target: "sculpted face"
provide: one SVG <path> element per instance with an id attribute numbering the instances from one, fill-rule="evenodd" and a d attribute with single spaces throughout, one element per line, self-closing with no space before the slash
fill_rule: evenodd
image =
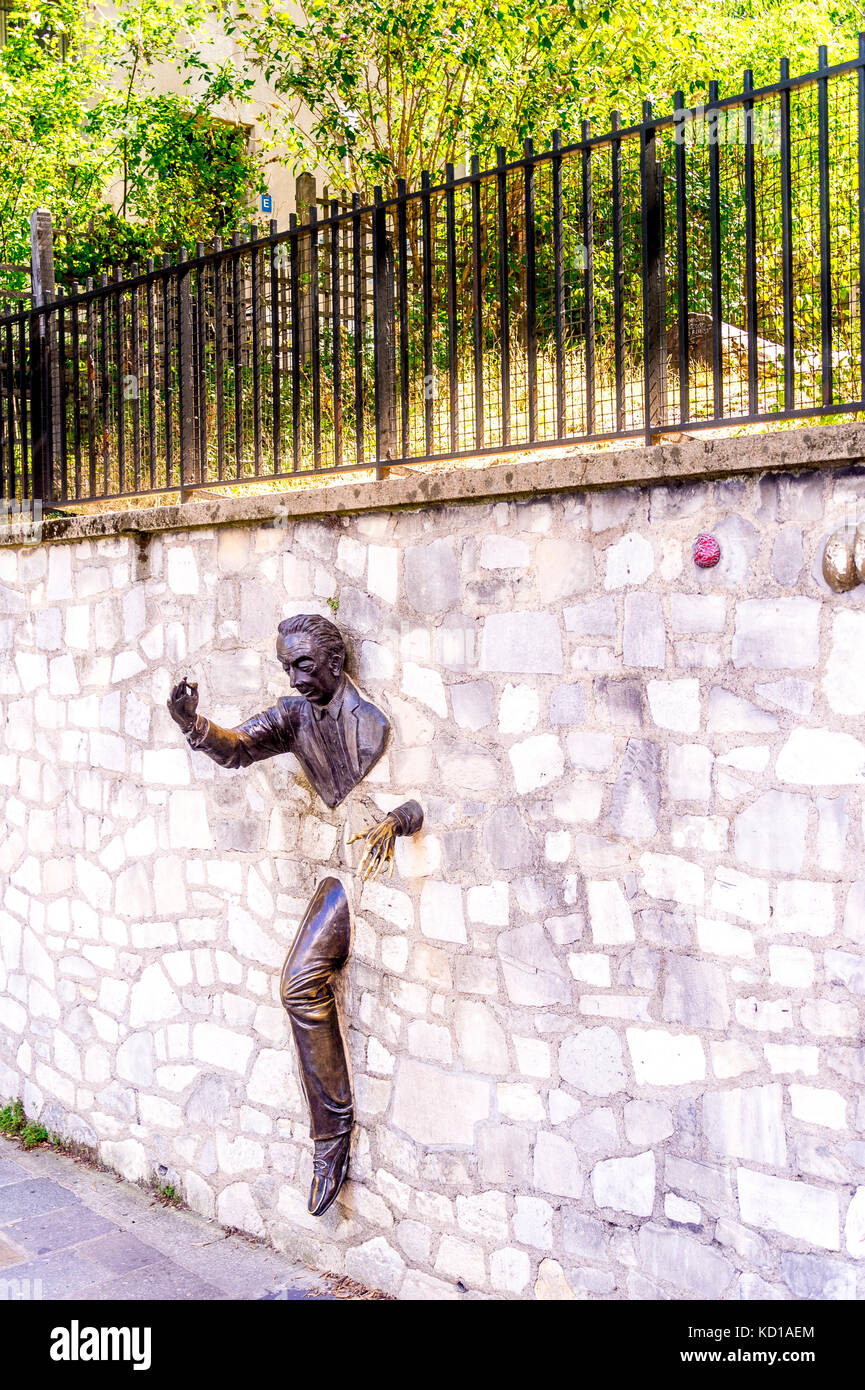
<path id="1" fill-rule="evenodd" d="M 342 673 L 342 659 L 338 656 L 328 656 L 312 634 L 301 632 L 278 636 L 276 651 L 278 660 L 288 675 L 292 687 L 313 704 L 321 707 L 329 702 L 336 690 Z"/>

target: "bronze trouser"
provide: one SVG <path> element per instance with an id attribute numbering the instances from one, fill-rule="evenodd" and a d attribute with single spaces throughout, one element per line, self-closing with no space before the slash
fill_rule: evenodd
<path id="1" fill-rule="evenodd" d="M 349 1074 L 330 977 L 347 960 L 350 944 L 350 919 L 346 893 L 338 880 L 329 876 L 321 882 L 307 908 L 282 971 L 280 997 L 290 1019 L 297 1049 L 303 1087 L 311 1115 L 310 1135 L 314 1140 L 332 1139 L 351 1130 L 354 1121 Z"/>

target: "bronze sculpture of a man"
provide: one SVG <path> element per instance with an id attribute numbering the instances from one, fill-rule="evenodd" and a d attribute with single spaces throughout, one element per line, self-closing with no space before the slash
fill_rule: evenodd
<path id="1" fill-rule="evenodd" d="M 167 708 L 193 748 L 202 750 L 224 768 L 239 768 L 281 753 L 294 753 L 315 791 L 331 810 L 363 779 L 384 751 L 390 724 L 382 712 L 359 693 L 345 673 L 346 648 L 337 627 L 327 619 L 314 615 L 298 615 L 279 623 L 276 654 L 298 696 L 285 698 L 232 730 L 223 729 L 197 713 L 197 685 L 183 680 L 172 689 Z M 332 1204 L 345 1178 L 354 1116 L 347 1063 L 330 978 L 347 960 L 350 941 L 350 915 L 345 891 L 338 879 L 329 876 L 320 883 L 307 908 L 282 971 L 280 996 L 290 1018 L 315 1144 L 309 1211 L 319 1216 Z M 422 825 L 423 813 L 417 802 L 410 800 L 390 812 L 364 836 L 367 845 L 358 870 L 361 877 L 376 876 L 386 865 L 392 873 L 395 837 L 415 833 Z"/>

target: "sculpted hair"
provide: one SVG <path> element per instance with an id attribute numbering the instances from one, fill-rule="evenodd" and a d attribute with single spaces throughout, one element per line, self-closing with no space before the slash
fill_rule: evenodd
<path id="1" fill-rule="evenodd" d="M 308 614 L 299 614 L 283 620 L 278 626 L 278 632 L 284 638 L 290 634 L 305 633 L 314 638 L 328 660 L 334 656 L 338 656 L 345 667 L 347 656 L 347 651 L 343 638 L 334 624 L 324 617 Z"/>

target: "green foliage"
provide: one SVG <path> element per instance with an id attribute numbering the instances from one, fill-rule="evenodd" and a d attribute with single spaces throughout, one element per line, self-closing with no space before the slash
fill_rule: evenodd
<path id="1" fill-rule="evenodd" d="M 173 1185 L 169 1184 L 163 1185 L 157 1184 L 156 1189 L 156 1193 L 163 1201 L 169 1205 L 182 1205 L 182 1200 Z"/>
<path id="2" fill-rule="evenodd" d="M 9 1138 L 17 1138 L 26 1150 L 48 1141 L 48 1134 L 44 1127 L 35 1122 L 27 1120 L 21 1099 L 10 1101 L 0 1112 L 0 1133 Z"/>
<path id="3" fill-rule="evenodd" d="M 862 7 L 808 0 L 622 0 L 614 7 L 602 0 L 398 0 L 300 0 L 238 0 L 230 26 L 252 63 L 264 71 L 276 94 L 270 139 L 280 158 L 296 167 L 325 168 L 332 186 L 358 189 L 368 197 L 377 182 L 393 193 L 399 176 L 415 188 L 424 167 L 440 178 L 447 162 L 458 163 L 474 152 L 485 166 L 493 162 L 497 144 L 519 154 L 525 137 L 533 138 L 538 151 L 549 146 L 553 129 L 561 127 L 566 141 L 579 137 L 581 119 L 590 119 L 596 131 L 608 130 L 611 110 L 620 109 L 626 124 L 640 120 L 643 100 L 650 99 L 662 114 L 671 110 L 673 91 L 682 87 L 689 104 L 704 101 L 710 80 L 718 79 L 723 94 L 741 91 L 743 69 L 752 67 L 756 84 L 777 81 L 779 58 L 787 53 L 793 73 L 815 68 L 819 43 L 828 44 L 830 62 L 852 57 L 863 20 Z"/>
<path id="4" fill-rule="evenodd" d="M 326 601 L 331 608 L 335 615 L 338 611 L 339 605 L 339 601 L 338 597 L 329 597 Z"/>
<path id="5" fill-rule="evenodd" d="M 19 265 L 29 261 L 29 214 L 37 205 L 50 208 L 56 231 L 57 278 L 63 283 L 96 272 L 109 260 L 121 263 L 223 233 L 250 216 L 255 195 L 263 185 L 258 158 L 248 152 L 241 130 L 214 114 L 243 99 L 254 81 L 233 66 L 209 60 L 199 32 L 210 10 L 204 0 L 120 0 L 112 16 L 103 16 L 85 0 L 15 0 L 8 16 L 8 43 L 0 52 L 0 260 Z M 166 66 L 174 69 L 173 91 L 164 91 Z"/>

